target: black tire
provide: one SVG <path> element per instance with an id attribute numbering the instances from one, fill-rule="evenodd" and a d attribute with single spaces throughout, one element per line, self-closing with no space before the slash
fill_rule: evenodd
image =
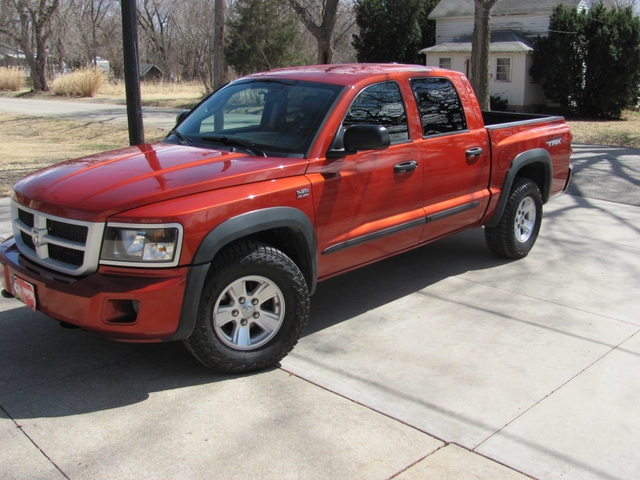
<path id="1" fill-rule="evenodd" d="M 307 324 L 310 307 L 309 291 L 304 277 L 294 262 L 282 252 L 265 244 L 254 241 L 243 241 L 224 248 L 216 257 L 206 278 L 199 306 L 195 328 L 192 334 L 184 343 L 193 355 L 206 366 L 216 371 L 226 373 L 244 373 L 258 371 L 274 366 L 292 350 Z"/>
<path id="2" fill-rule="evenodd" d="M 499 222 L 495 227 L 485 227 L 485 239 L 490 250 L 498 256 L 511 259 L 520 259 L 528 255 L 537 239 L 542 221 L 542 199 L 540 191 L 536 183 L 529 178 L 516 178 L 509 196 L 505 209 Z"/>

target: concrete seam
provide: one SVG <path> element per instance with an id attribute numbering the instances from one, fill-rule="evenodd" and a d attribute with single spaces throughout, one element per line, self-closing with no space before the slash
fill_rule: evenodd
<path id="1" fill-rule="evenodd" d="M 9 413 L 5 408 L 0 405 L 0 410 L 2 410 L 5 414 L 14 424 L 29 441 L 32 445 L 36 447 L 45 458 L 59 471 L 64 478 L 70 480 L 70 477 L 53 461 L 25 431 L 22 425 L 17 422 Z"/>
<path id="2" fill-rule="evenodd" d="M 483 440 L 474 447 L 473 452 L 477 449 L 491 438 L 502 431 L 521 417 L 530 411 L 545 400 L 563 388 L 578 377 L 615 351 L 619 349 L 623 344 L 627 342 L 635 336 L 640 334 L 640 330 L 638 330 L 615 346 L 588 365 L 573 376 L 533 404 L 508 422 L 502 427 Z"/>

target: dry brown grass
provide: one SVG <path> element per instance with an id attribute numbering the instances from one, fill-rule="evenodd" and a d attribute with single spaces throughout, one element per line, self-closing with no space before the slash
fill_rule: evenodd
<path id="1" fill-rule="evenodd" d="M 143 106 L 156 106 L 170 108 L 190 108 L 198 103 L 206 94 L 206 93 L 201 83 L 191 82 L 141 82 L 140 87 Z M 96 99 L 122 104 L 126 103 L 126 95 L 124 82 L 110 82 L 104 84 L 96 94 Z"/>
<path id="2" fill-rule="evenodd" d="M 140 84 L 143 106 L 155 106 L 169 108 L 190 108 L 196 105 L 206 94 L 202 84 L 194 82 L 184 82 L 164 83 L 150 82 Z M 124 82 L 105 81 L 95 93 L 93 97 L 73 97 L 74 101 L 109 103 L 126 105 L 126 96 Z M 30 92 L 23 84 L 19 91 L 0 91 L 0 97 L 19 97 L 58 100 L 68 98 L 55 95 L 51 92 L 43 93 Z"/>
<path id="3" fill-rule="evenodd" d="M 23 116 L 15 116 L 0 114 L 0 186 L 0 198 L 9 195 L 11 187 L 18 179 L 38 169 L 70 159 L 76 158 L 111 149 L 123 147 L 129 145 L 127 125 L 107 122 L 95 123 Z M 146 129 L 145 134 L 146 141 L 160 140 L 166 133 L 159 129 Z"/>
<path id="4" fill-rule="evenodd" d="M 592 120 L 566 120 L 571 128 L 574 143 L 597 145 L 620 146 L 630 148 L 640 148 L 640 112 L 626 111 L 621 120 L 596 121 Z"/>
<path id="5" fill-rule="evenodd" d="M 21 90 L 25 79 L 24 69 L 17 67 L 0 67 L 0 90 L 6 90 L 14 92 Z"/>
<path id="6" fill-rule="evenodd" d="M 87 68 L 57 77 L 51 85 L 51 92 L 55 95 L 63 95 L 69 97 L 94 97 L 101 87 L 106 81 L 106 77 L 103 71 L 97 68 Z"/>

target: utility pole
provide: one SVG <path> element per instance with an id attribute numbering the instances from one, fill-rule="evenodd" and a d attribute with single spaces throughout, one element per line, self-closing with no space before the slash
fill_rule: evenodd
<path id="1" fill-rule="evenodd" d="M 144 135 L 143 120 L 141 106 L 141 97 L 139 79 L 139 62 L 138 47 L 137 24 L 137 15 L 136 0 L 121 0 L 123 43 L 124 71 L 129 137 L 130 145 L 138 145 L 144 143 Z"/>
<path id="2" fill-rule="evenodd" d="M 214 14 L 215 18 L 214 25 L 214 33 L 213 56 L 214 62 L 213 66 L 214 70 L 213 75 L 213 87 L 214 91 L 221 87 L 224 83 L 224 29 L 225 7 L 225 0 L 215 0 L 214 7 Z"/>

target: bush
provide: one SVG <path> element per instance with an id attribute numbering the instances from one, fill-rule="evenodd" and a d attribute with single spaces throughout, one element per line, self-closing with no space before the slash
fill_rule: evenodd
<path id="1" fill-rule="evenodd" d="M 508 111 L 508 100 L 503 98 L 499 95 L 490 95 L 490 111 Z"/>
<path id="2" fill-rule="evenodd" d="M 105 80 L 105 74 L 101 69 L 95 68 L 86 68 L 64 75 L 60 76 L 54 80 L 51 88 L 53 95 L 60 95 L 86 97 L 93 97 L 101 87 Z"/>
<path id="3" fill-rule="evenodd" d="M 640 18 L 635 16 L 631 7 L 607 9 L 603 4 L 594 2 L 594 7 L 588 11 L 578 12 L 577 8 L 569 9 L 561 5 L 555 8 L 550 20 L 549 37 L 540 37 L 536 40 L 533 56 L 533 65 L 530 71 L 533 80 L 541 84 L 546 97 L 551 101 L 559 104 L 566 114 L 576 114 L 589 117 L 619 118 L 623 110 L 636 102 L 640 91 Z"/>
<path id="4" fill-rule="evenodd" d="M 0 67 L 0 90 L 17 91 L 21 89 L 24 81 L 24 73 L 22 69 L 18 67 Z"/>

